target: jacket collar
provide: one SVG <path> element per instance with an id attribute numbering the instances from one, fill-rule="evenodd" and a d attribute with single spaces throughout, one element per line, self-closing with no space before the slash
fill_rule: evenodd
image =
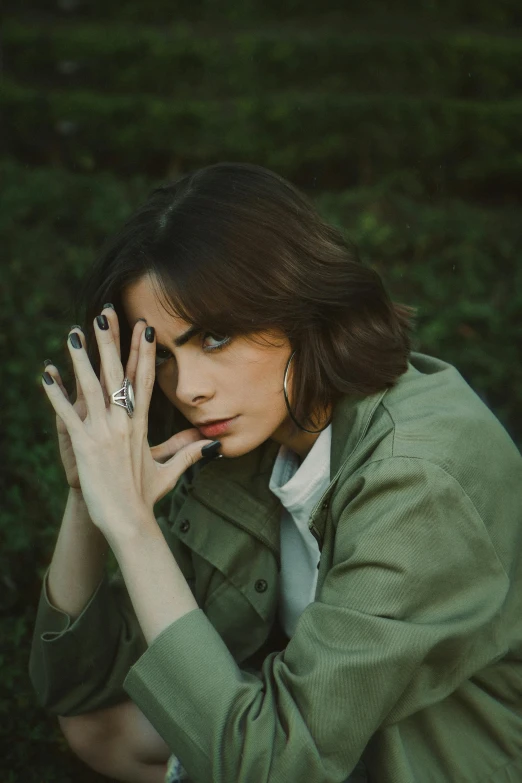
<path id="1" fill-rule="evenodd" d="M 330 461 L 330 478 L 332 482 L 343 468 L 348 459 L 365 435 L 374 413 L 380 402 L 388 390 L 386 389 L 375 394 L 362 397 L 357 397 L 350 395 L 346 395 L 340 399 L 334 407 L 332 421 L 332 435 Z"/>

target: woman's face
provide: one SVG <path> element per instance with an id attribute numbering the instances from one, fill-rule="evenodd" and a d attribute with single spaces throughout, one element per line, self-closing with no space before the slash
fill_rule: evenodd
<path id="1" fill-rule="evenodd" d="M 200 421 L 235 418 L 224 433 L 212 436 L 202 435 L 222 442 L 221 452 L 228 457 L 240 456 L 249 452 L 269 438 L 288 445 L 299 453 L 304 444 L 295 440 L 294 428 L 286 408 L 283 392 L 283 381 L 286 364 L 292 351 L 288 339 L 278 331 L 263 332 L 274 345 L 258 345 L 243 337 L 233 338 L 226 344 L 227 335 L 197 334 L 179 347 L 173 343 L 190 328 L 191 324 L 166 312 L 160 304 L 148 277 L 144 277 L 138 282 L 126 287 L 122 294 L 122 301 L 128 323 L 132 330 L 138 317 L 146 319 L 148 325 L 156 329 L 156 380 L 165 395 L 195 427 Z M 291 371 L 290 367 L 287 389 L 291 401 Z"/>

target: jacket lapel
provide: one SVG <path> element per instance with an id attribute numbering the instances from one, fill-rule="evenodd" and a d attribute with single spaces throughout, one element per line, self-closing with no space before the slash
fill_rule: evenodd
<path id="1" fill-rule="evenodd" d="M 280 527 L 279 522 L 281 505 L 279 500 L 269 489 L 269 481 L 279 446 L 276 442 L 266 441 L 251 452 L 241 457 L 217 460 L 209 463 L 197 473 L 193 481 L 191 492 L 194 498 L 224 519 L 250 534 L 271 550 L 280 568 Z"/>

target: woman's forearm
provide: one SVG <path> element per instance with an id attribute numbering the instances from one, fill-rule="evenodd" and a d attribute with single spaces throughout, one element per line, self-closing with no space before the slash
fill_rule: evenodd
<path id="1" fill-rule="evenodd" d="M 171 624 L 193 610 L 199 608 L 194 596 L 165 539 L 153 514 L 146 513 L 133 519 L 126 519 L 128 530 L 110 542 L 124 580 L 139 623 L 149 647 L 156 637 Z"/>
<path id="2" fill-rule="evenodd" d="M 95 591 L 103 576 L 109 546 L 104 536 L 91 520 L 86 504 L 80 491 L 70 489 L 62 523 L 56 544 L 48 576 L 48 597 L 53 606 L 66 612 L 74 618 L 80 615 Z"/>

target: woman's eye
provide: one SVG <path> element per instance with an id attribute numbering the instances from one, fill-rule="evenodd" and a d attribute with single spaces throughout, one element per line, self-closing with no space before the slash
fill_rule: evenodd
<path id="1" fill-rule="evenodd" d="M 169 359 L 171 355 L 170 352 L 165 349 L 161 348 L 156 348 L 156 356 L 155 363 L 156 367 L 160 366 L 164 362 Z"/>
<path id="2" fill-rule="evenodd" d="M 231 337 L 224 337 L 218 334 L 210 332 L 204 332 L 202 338 L 202 342 L 203 350 L 209 353 L 213 351 L 217 351 L 223 348 L 231 341 Z M 156 351 L 155 366 L 157 368 L 173 357 L 172 356 L 171 352 L 164 348 L 157 347 Z M 209 338 L 214 342 L 206 343 Z"/>
<path id="3" fill-rule="evenodd" d="M 207 350 L 211 351 L 212 350 L 216 350 L 223 347 L 230 341 L 230 338 L 210 332 L 206 332 L 204 335 L 205 341 L 208 336 L 212 339 L 217 341 L 217 344 L 211 344 L 207 346 Z"/>

